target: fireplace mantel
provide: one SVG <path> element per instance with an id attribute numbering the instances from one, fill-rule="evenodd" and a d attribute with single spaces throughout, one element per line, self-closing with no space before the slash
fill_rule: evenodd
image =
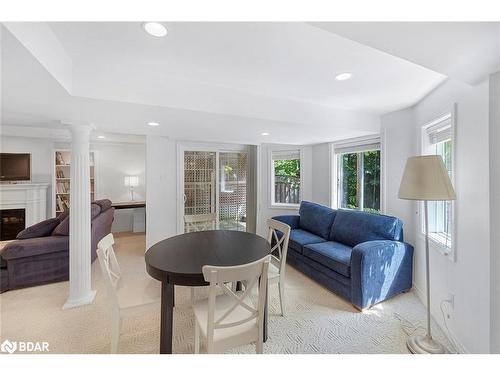
<path id="1" fill-rule="evenodd" d="M 29 182 L 25 183 L 4 183 L 0 184 L 0 210 L 9 209 L 25 208 L 25 218 L 27 227 L 44 220 L 47 218 L 47 193 L 49 185 L 48 183 L 34 183 Z"/>

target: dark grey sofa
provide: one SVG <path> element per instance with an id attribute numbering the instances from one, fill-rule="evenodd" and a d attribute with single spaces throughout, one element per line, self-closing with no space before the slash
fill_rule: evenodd
<path id="1" fill-rule="evenodd" d="M 69 213 L 65 212 L 61 214 L 56 218 L 49 219 L 27 228 L 18 234 L 17 239 L 7 244 L 0 255 L 0 292 L 25 287 L 67 280 L 69 279 Z M 111 232 L 111 227 L 114 217 L 114 210 L 111 206 L 111 201 L 106 199 L 93 202 L 91 206 L 91 255 L 92 263 L 96 258 L 97 243 L 105 236 Z"/>

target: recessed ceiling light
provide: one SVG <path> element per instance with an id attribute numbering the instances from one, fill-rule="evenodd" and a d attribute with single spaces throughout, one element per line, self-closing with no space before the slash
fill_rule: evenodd
<path id="1" fill-rule="evenodd" d="M 107 138 L 103 135 L 100 135 L 96 137 L 99 139 L 103 139 Z"/>
<path id="2" fill-rule="evenodd" d="M 342 81 L 350 79 L 353 76 L 351 75 L 353 74 L 345 72 L 347 73 L 342 73 L 335 76 L 335 79 L 338 81 Z"/>
<path id="3" fill-rule="evenodd" d="M 152 126 L 158 126 L 161 125 L 157 122 L 148 122 L 147 125 Z"/>
<path id="4" fill-rule="evenodd" d="M 260 134 L 263 136 L 267 136 L 270 134 L 268 132 L 264 132 Z"/>
<path id="5" fill-rule="evenodd" d="M 143 25 L 144 30 L 149 34 L 156 37 L 163 37 L 167 35 L 167 30 L 165 26 L 160 23 L 156 22 L 145 22 Z"/>

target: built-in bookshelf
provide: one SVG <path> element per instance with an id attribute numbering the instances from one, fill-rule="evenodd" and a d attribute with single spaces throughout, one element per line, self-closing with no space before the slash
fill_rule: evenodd
<path id="1" fill-rule="evenodd" d="M 67 150 L 54 150 L 54 166 L 53 189 L 53 212 L 55 217 L 70 207 L 70 195 L 71 151 Z M 90 189 L 91 201 L 94 201 L 96 197 L 96 156 L 95 151 L 90 151 Z"/>

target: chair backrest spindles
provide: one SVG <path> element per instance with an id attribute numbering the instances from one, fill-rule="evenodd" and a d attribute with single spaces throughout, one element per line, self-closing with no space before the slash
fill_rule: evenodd
<path id="1" fill-rule="evenodd" d="M 216 224 L 216 213 L 210 213 L 208 214 L 186 215 L 185 214 L 184 219 L 186 233 L 194 232 L 198 231 L 215 230 Z"/>
<path id="2" fill-rule="evenodd" d="M 272 219 L 267 219 L 268 231 L 268 236 L 267 240 L 271 246 L 271 253 L 278 252 L 278 256 L 272 254 L 272 262 L 280 269 L 280 274 L 284 274 L 285 269 L 286 265 L 286 260 L 288 248 L 289 239 L 291 230 L 290 226 L 282 222 Z"/>
<path id="3" fill-rule="evenodd" d="M 209 282 L 208 316 L 207 337 L 209 343 L 213 341 L 213 337 L 215 329 L 223 329 L 240 325 L 255 319 L 260 328 L 262 325 L 266 291 L 268 266 L 270 261 L 270 254 L 260 260 L 244 265 L 230 267 L 204 266 L 203 271 L 205 281 Z M 232 299 L 233 302 L 216 320 L 214 315 L 217 291 L 221 291 Z M 242 308 L 248 311 L 247 315 L 241 319 L 236 321 L 227 321 L 227 319 L 236 308 Z M 225 284 L 239 281 L 246 282 L 246 286 L 245 291 L 241 293 L 236 293 Z M 258 282 L 259 286 L 259 292 L 258 301 L 256 305 L 252 302 L 248 303 L 251 292 L 253 288 Z"/>

